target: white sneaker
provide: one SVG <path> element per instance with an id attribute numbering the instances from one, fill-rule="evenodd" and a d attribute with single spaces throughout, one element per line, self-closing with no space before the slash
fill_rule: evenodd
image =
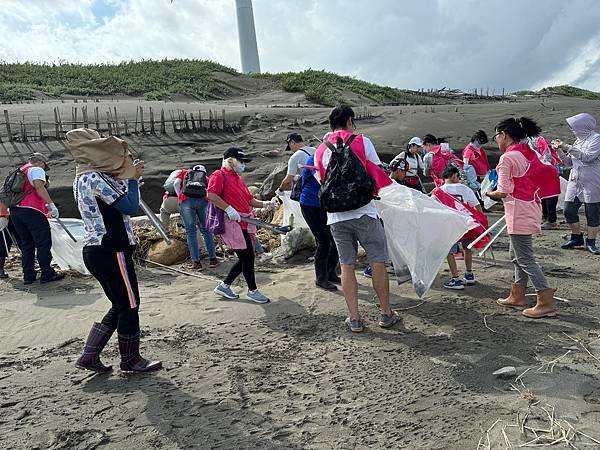
<path id="1" fill-rule="evenodd" d="M 259 255 L 258 254 L 257 262 L 261 264 L 267 262 L 273 258 L 273 254 L 268 252 L 266 252 Z"/>
<path id="2" fill-rule="evenodd" d="M 263 304 L 270 302 L 269 298 L 264 295 L 257 289 L 253 291 L 248 291 L 245 297 L 247 299 L 256 303 Z"/>

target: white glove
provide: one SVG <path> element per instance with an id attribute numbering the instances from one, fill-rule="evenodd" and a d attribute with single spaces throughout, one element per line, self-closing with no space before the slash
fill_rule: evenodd
<path id="1" fill-rule="evenodd" d="M 238 222 L 241 221 L 241 217 L 238 211 L 230 205 L 225 209 L 225 212 L 230 220 Z"/>
<path id="2" fill-rule="evenodd" d="M 2 231 L 6 228 L 7 228 L 9 221 L 7 217 L 0 217 L 0 231 Z"/>
<path id="3" fill-rule="evenodd" d="M 49 211 L 49 216 L 54 219 L 58 219 L 59 217 L 59 211 L 57 207 L 56 207 L 54 203 L 50 203 L 46 205 Z"/>
<path id="4" fill-rule="evenodd" d="M 271 200 L 267 201 L 263 201 L 263 208 L 268 210 L 269 209 L 273 209 L 279 206 L 279 202 L 276 201 L 278 200 Z"/>

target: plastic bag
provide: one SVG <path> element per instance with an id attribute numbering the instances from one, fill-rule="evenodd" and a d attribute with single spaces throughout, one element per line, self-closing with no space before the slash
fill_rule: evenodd
<path id="1" fill-rule="evenodd" d="M 83 263 L 83 249 L 84 227 L 82 220 L 65 218 L 60 221 L 66 226 L 77 241 L 76 243 L 70 238 L 57 221 L 53 219 L 49 219 L 50 229 L 51 227 L 52 246 L 51 250 L 54 262 L 56 262 L 61 270 L 74 270 L 85 275 L 91 275 Z"/>
<path id="2" fill-rule="evenodd" d="M 485 194 L 494 190 L 497 186 L 498 180 L 497 170 L 493 169 L 488 172 L 483 180 L 482 180 L 480 189 L 481 199 L 483 199 L 484 207 L 487 211 L 498 202 L 488 197 Z"/>
<path id="3" fill-rule="evenodd" d="M 407 279 L 407 274 L 410 273 L 414 289 L 419 297 L 423 297 L 435 279 L 450 249 L 475 223 L 467 216 L 460 213 L 413 189 L 395 183 L 379 190 L 380 200 L 375 202 L 384 225 L 389 255 L 393 263 L 399 282 Z"/>
<path id="4" fill-rule="evenodd" d="M 560 184 L 561 192 L 559 196 L 557 206 L 557 210 L 563 211 L 564 209 L 564 205 L 566 192 L 568 184 L 568 182 L 564 177 L 560 176 L 559 178 L 560 180 Z"/>
<path id="5" fill-rule="evenodd" d="M 283 217 L 283 226 L 291 225 L 295 228 L 309 228 L 307 224 L 302 215 L 300 204 L 299 202 L 291 200 L 290 196 L 292 191 L 283 191 L 279 196 L 283 203 L 284 212 Z M 293 214 L 293 219 L 291 218 Z"/>

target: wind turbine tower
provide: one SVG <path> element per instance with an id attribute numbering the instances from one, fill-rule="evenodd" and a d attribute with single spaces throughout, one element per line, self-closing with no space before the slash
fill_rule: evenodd
<path id="1" fill-rule="evenodd" d="M 236 0 L 236 7 L 238 27 L 239 42 L 241 58 L 242 72 L 247 74 L 250 73 L 260 73 L 260 66 L 258 52 L 252 5 L 252 0 Z"/>

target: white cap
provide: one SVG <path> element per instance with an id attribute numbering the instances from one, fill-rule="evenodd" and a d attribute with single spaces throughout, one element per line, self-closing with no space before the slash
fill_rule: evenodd
<path id="1" fill-rule="evenodd" d="M 423 145 L 421 138 L 417 137 L 413 137 L 409 142 L 408 144 L 410 145 L 414 144 L 420 147 Z"/>
<path id="2" fill-rule="evenodd" d="M 206 173 L 207 172 L 205 166 L 198 164 L 193 167 L 192 170 L 197 171 L 201 171 Z"/>

